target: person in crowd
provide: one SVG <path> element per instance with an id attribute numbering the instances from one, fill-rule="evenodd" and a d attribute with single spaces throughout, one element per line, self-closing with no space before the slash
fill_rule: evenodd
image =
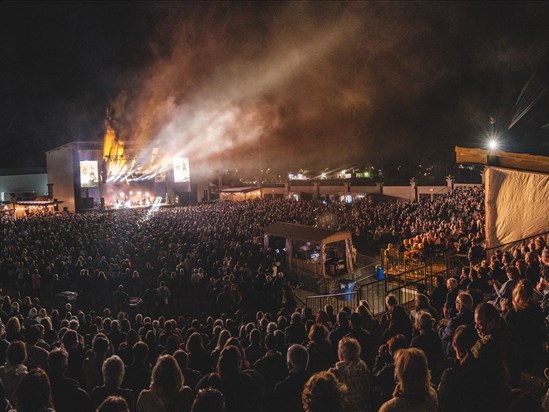
<path id="1" fill-rule="evenodd" d="M 265 354 L 265 350 L 261 344 L 261 332 L 257 329 L 253 329 L 249 334 L 250 339 L 250 343 L 245 349 L 245 355 L 248 362 L 252 365 Z"/>
<path id="2" fill-rule="evenodd" d="M 291 317 L 290 326 L 286 327 L 285 332 L 287 339 L 288 344 L 303 344 L 307 340 L 307 336 L 305 326 L 303 323 L 301 315 L 296 311 Z"/>
<path id="3" fill-rule="evenodd" d="M 51 389 L 55 412 L 70 412 L 78 410 L 84 412 L 90 412 L 94 410 L 90 397 L 86 391 L 81 388 L 78 382 L 65 376 L 68 365 L 68 354 L 64 348 L 60 347 L 51 351 L 48 356 L 48 372 L 50 379 Z"/>
<path id="4" fill-rule="evenodd" d="M 340 382 L 332 372 L 326 371 L 322 371 L 310 377 L 306 383 L 302 395 L 303 412 L 342 412 L 346 411 L 346 402 L 345 404 L 346 389 L 345 385 Z"/>
<path id="5" fill-rule="evenodd" d="M 518 387 L 520 382 L 520 356 L 515 337 L 510 334 L 508 329 L 500 316 L 498 309 L 489 303 L 483 302 L 476 307 L 474 312 L 475 326 L 478 334 L 480 338 L 470 350 L 476 360 L 495 377 L 503 376 L 509 383 L 514 388 Z"/>
<path id="6" fill-rule="evenodd" d="M 349 412 L 360 412 L 371 411 L 371 399 L 370 394 L 372 387 L 372 383 L 370 371 L 366 363 L 360 358 L 361 350 L 360 344 L 355 338 L 345 337 L 339 343 L 338 356 L 339 360 L 334 367 L 329 370 L 336 376 L 337 379 L 347 387 L 347 392 L 345 396 L 346 402 L 346 407 Z"/>
<path id="7" fill-rule="evenodd" d="M 439 318 L 439 314 L 435 308 L 431 305 L 428 297 L 424 294 L 418 292 L 415 299 L 415 306 L 411 313 L 412 322 L 415 314 L 421 311 L 426 311 L 431 314 L 432 318 L 437 322 Z"/>
<path id="8" fill-rule="evenodd" d="M 309 362 L 308 371 L 312 374 L 324 370 L 328 370 L 333 363 L 332 352 L 329 340 L 328 339 L 328 328 L 319 322 L 318 324 L 312 325 L 308 335 L 307 349 L 309 353 Z"/>
<path id="9" fill-rule="evenodd" d="M 183 349 L 178 349 L 173 355 L 177 362 L 182 372 L 184 379 L 184 383 L 192 389 L 194 389 L 200 380 L 201 376 L 200 372 L 189 368 L 188 363 L 188 355 Z"/>
<path id="10" fill-rule="evenodd" d="M 25 364 L 29 370 L 34 368 L 39 367 L 43 369 L 47 369 L 47 365 L 48 351 L 37 344 L 41 338 L 41 331 L 40 326 L 36 324 L 31 326 L 27 329 L 26 338 L 26 347 L 27 357 L 25 361 Z"/>
<path id="11" fill-rule="evenodd" d="M 479 338 L 474 328 L 468 325 L 461 325 L 456 329 L 453 339 L 452 346 L 458 363 L 444 371 L 438 389 L 439 408 L 441 412 L 451 411 L 455 412 L 478 411 L 499 411 L 508 410 L 510 403 L 510 387 L 506 385 L 502 374 L 492 374 L 493 371 L 485 367 L 482 363 L 477 361 L 471 351 Z"/>
<path id="12" fill-rule="evenodd" d="M 386 401 L 390 399 L 395 387 L 395 374 L 394 355 L 401 349 L 408 348 L 408 343 L 407 338 L 403 335 L 396 335 L 390 339 L 387 343 L 380 346 L 378 352 L 372 372 L 375 384 L 379 388 L 379 392 L 374 400 L 374 405 L 379 406 Z"/>
<path id="13" fill-rule="evenodd" d="M 25 375 L 18 387 L 15 393 L 15 397 L 14 402 L 17 412 L 55 412 L 53 402 L 49 378 L 45 371 L 40 368 L 35 368 Z"/>
<path id="14" fill-rule="evenodd" d="M 219 390 L 211 388 L 206 388 L 208 389 L 203 389 L 198 392 L 192 406 L 191 412 L 225 412 L 225 401 L 224 396 Z"/>
<path id="15" fill-rule="evenodd" d="M 517 284 L 519 280 L 519 273 L 515 266 L 507 266 L 505 270 L 507 276 L 507 280 L 501 286 L 495 281 L 492 282 L 495 294 L 495 298 L 492 303 L 498 307 L 505 308 L 507 311 L 510 307 L 510 303 L 512 300 L 512 296 L 513 290 Z"/>
<path id="16" fill-rule="evenodd" d="M 124 398 L 120 396 L 110 396 L 105 399 L 97 409 L 97 412 L 130 412 L 129 406 Z"/>
<path id="17" fill-rule="evenodd" d="M 430 374 L 427 363 L 427 360 L 422 350 L 415 348 L 399 350 L 395 356 L 395 376 L 397 381 L 397 385 L 393 394 L 393 398 L 382 405 L 379 412 L 403 411 L 428 411 L 437 410 L 438 400 L 436 391 L 431 385 Z"/>
<path id="18" fill-rule="evenodd" d="M 170 355 L 164 355 L 159 357 L 153 370 L 150 388 L 142 391 L 139 396 L 137 403 L 137 412 L 155 411 L 162 412 L 183 411 L 187 412 L 191 410 L 194 397 L 191 388 L 184 386 L 184 380 L 183 375 L 174 357 Z"/>
<path id="19" fill-rule="evenodd" d="M 274 402 L 273 409 L 277 412 L 303 412 L 301 397 L 305 384 L 311 376 L 307 371 L 309 356 L 307 349 L 303 345 L 294 344 L 288 349 L 287 356 L 287 365 L 289 373 L 285 379 L 277 383 L 274 390 L 273 397 Z"/>
<path id="20" fill-rule="evenodd" d="M 523 370 L 531 371 L 540 366 L 540 361 L 543 357 L 544 327 L 544 317 L 540 305 L 534 301 L 534 291 L 533 286 L 528 279 L 521 279 L 514 288 L 512 295 L 512 306 L 505 315 L 505 320 L 509 328 L 510 334 L 517 339 L 517 342 L 520 352 Z"/>
<path id="21" fill-rule="evenodd" d="M 251 376 L 242 372 L 242 361 L 241 354 L 238 348 L 234 346 L 227 346 L 222 352 L 219 358 L 216 372 L 205 375 L 196 387 L 197 391 L 210 387 L 217 389 L 224 395 L 225 399 L 227 412 L 250 412 L 255 411 L 258 407 L 258 402 L 257 398 L 253 392 L 254 383 Z"/>
<path id="22" fill-rule="evenodd" d="M 377 320 L 372 311 L 369 304 L 366 300 L 361 300 L 354 313 L 358 313 L 362 319 L 362 327 L 369 335 L 371 347 L 370 349 L 375 355 L 375 348 L 381 343 L 382 335 L 381 327 L 378 320 Z M 370 350 L 366 349 L 366 353 Z M 363 347 L 363 353 L 365 350 Z"/>
<path id="23" fill-rule="evenodd" d="M 107 354 L 110 350 L 110 343 L 107 337 L 102 333 L 95 335 L 92 342 L 92 348 L 87 353 L 82 363 L 82 368 L 85 381 L 85 389 L 90 394 L 95 387 L 103 385 L 103 364 L 107 356 Z"/>
<path id="24" fill-rule="evenodd" d="M 124 387 L 132 390 L 134 394 L 139 394 L 143 390 L 149 387 L 149 384 L 151 380 L 151 371 L 147 363 L 148 345 L 143 342 L 136 342 L 132 348 L 133 356 L 133 363 L 129 365 L 125 366 L 125 372 L 123 385 Z"/>
<path id="25" fill-rule="evenodd" d="M 351 332 L 345 336 L 357 340 L 361 349 L 360 358 L 366 362 L 368 366 L 373 366 L 375 356 L 374 349 L 374 339 L 371 333 L 362 327 L 363 321 L 363 317 L 357 312 L 351 314 L 350 318 Z M 339 356 L 339 348 L 338 350 L 338 358 Z"/>
<path id="26" fill-rule="evenodd" d="M 189 367 L 193 369 L 198 370 L 203 375 L 210 372 L 212 369 L 212 362 L 211 358 L 209 354 L 205 349 L 203 343 L 203 339 L 201 334 L 197 332 L 193 332 L 187 341 L 186 346 L 186 350 L 188 354 L 189 358 Z"/>
<path id="27" fill-rule="evenodd" d="M 525 277 L 533 284 L 531 285 L 535 285 L 539 282 L 540 276 L 540 267 L 539 262 L 536 258 L 536 254 L 530 251 L 525 254 L 524 258 L 526 265 L 525 273 Z"/>
<path id="28" fill-rule="evenodd" d="M 329 334 L 328 338 L 331 344 L 334 357 L 336 357 L 338 348 L 339 341 L 351 331 L 349 323 L 349 315 L 347 311 L 342 310 L 338 313 L 337 318 L 337 322 L 334 328 Z"/>
<path id="29" fill-rule="evenodd" d="M 439 326 L 439 333 L 442 339 L 444 354 L 449 357 L 452 357 L 454 352 L 452 346 L 453 337 L 456 330 L 460 325 L 465 325 L 474 326 L 473 301 L 472 296 L 466 292 L 460 292 L 456 299 L 456 306 L 457 314 L 449 319 L 443 319 Z"/>
<path id="30" fill-rule="evenodd" d="M 20 341 L 13 341 L 8 348 L 6 354 L 6 364 L 0 367 L 0 380 L 3 382 L 6 396 L 11 403 L 14 404 L 16 391 L 24 377 L 28 374 L 27 368 L 24 364 L 26 357 L 26 353 L 25 344 Z"/>
<path id="31" fill-rule="evenodd" d="M 253 365 L 254 369 L 262 375 L 265 380 L 265 388 L 268 394 L 272 394 L 273 391 L 276 384 L 285 378 L 288 374 L 285 357 L 278 350 L 278 343 L 275 334 L 267 334 L 265 341 L 266 354 Z"/>
<path id="32" fill-rule="evenodd" d="M 408 315 L 403 307 L 399 305 L 395 295 L 389 294 L 386 298 L 386 303 L 387 311 L 382 320 L 382 326 L 385 330 L 383 334 L 383 339 L 386 341 L 399 334 L 403 335 L 410 341 L 412 337 L 412 333 L 413 327 Z"/>
<path id="33" fill-rule="evenodd" d="M 128 293 L 126 293 L 124 286 L 125 285 L 120 284 L 115 292 L 113 292 L 114 312 L 117 313 L 121 311 L 123 311 L 127 309 L 129 302 L 129 297 Z"/>
<path id="34" fill-rule="evenodd" d="M 443 313 L 443 309 L 446 299 L 447 292 L 447 288 L 445 282 L 444 277 L 438 274 L 435 279 L 435 287 L 432 291 L 430 295 L 430 302 L 432 307 L 436 310 L 439 315 Z"/>
<path id="35" fill-rule="evenodd" d="M 438 368 L 443 359 L 442 344 L 441 338 L 434 328 L 435 321 L 429 312 L 425 311 L 421 311 L 416 314 L 414 325 L 419 334 L 412 339 L 410 347 L 422 350 L 427 358 L 429 367 L 432 371 Z"/>
<path id="36" fill-rule="evenodd" d="M 458 287 L 458 281 L 454 278 L 449 278 L 446 283 L 448 292 L 447 292 L 443 310 L 444 317 L 450 318 L 456 315 L 456 310 L 455 303 L 457 296 L 459 292 Z"/>
<path id="37" fill-rule="evenodd" d="M 123 362 L 118 356 L 114 355 L 104 360 L 102 368 L 104 385 L 94 388 L 91 395 L 92 401 L 96 408 L 109 396 L 120 396 L 124 398 L 132 411 L 134 407 L 134 394 L 132 390 L 121 388 L 125 371 Z"/>

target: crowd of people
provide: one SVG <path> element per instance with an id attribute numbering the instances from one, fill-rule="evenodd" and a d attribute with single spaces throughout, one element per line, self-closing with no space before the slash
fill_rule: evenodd
<path id="1" fill-rule="evenodd" d="M 460 279 L 441 279 L 430 297 L 418 293 L 416 308 L 409 315 L 393 296 L 387 296 L 387 312 L 379 323 L 371 314 L 367 303 L 335 313 L 329 306 L 316 314 L 299 304 L 284 274 L 284 250 L 264 249 L 262 228 L 278 220 L 353 231 L 356 236 L 373 236 L 381 230 L 400 230 L 403 237 L 427 232 L 445 238 L 480 232 L 483 215 L 480 189 L 459 189 L 442 201 L 412 203 L 359 201 L 353 204 L 267 200 L 159 209 L 155 214 L 145 210 L 30 217 L 13 221 L 5 218 L 0 224 L 0 277 L 3 287 L 0 310 L 2 325 L 0 344 L 0 409 L 23 411 L 150 411 L 281 411 L 460 410 L 502 410 L 540 404 L 519 388 L 521 371 L 537 373 L 546 358 L 542 346 L 546 339 L 544 295 L 548 290 L 549 251 L 542 239 L 514 253 L 497 255 L 465 271 Z"/>

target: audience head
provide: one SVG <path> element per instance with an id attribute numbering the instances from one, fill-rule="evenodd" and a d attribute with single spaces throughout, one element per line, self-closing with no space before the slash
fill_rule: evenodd
<path id="1" fill-rule="evenodd" d="M 114 355 L 105 360 L 103 363 L 102 368 L 103 379 L 105 386 L 112 388 L 117 388 L 122 384 L 125 372 L 123 361 L 118 356 Z"/>
<path id="2" fill-rule="evenodd" d="M 421 311 L 416 314 L 415 321 L 415 325 L 416 329 L 422 332 L 426 332 L 432 330 L 434 326 L 435 321 L 430 313 L 426 311 Z"/>
<path id="3" fill-rule="evenodd" d="M 394 396 L 411 398 L 413 400 L 420 401 L 426 399 L 430 389 L 431 381 L 426 356 L 422 350 L 415 348 L 399 350 L 395 355 L 395 376 L 398 383 L 395 389 Z"/>
<path id="4" fill-rule="evenodd" d="M 53 376 L 60 376 L 64 375 L 68 365 L 68 352 L 62 347 L 53 349 L 48 356 L 48 363 L 49 373 Z"/>
<path id="5" fill-rule="evenodd" d="M 323 371 L 312 376 L 306 383 L 302 393 L 302 401 L 304 412 L 345 412 L 345 405 L 346 387 L 338 380 L 332 372 L 327 371 Z"/>
<path id="6" fill-rule="evenodd" d="M 474 316 L 475 320 L 475 326 L 478 333 L 480 337 L 485 337 L 483 336 L 489 335 L 500 328 L 501 320 L 498 310 L 492 305 L 488 303 L 483 302 L 478 305 L 475 310 Z"/>
<path id="7" fill-rule="evenodd" d="M 474 328 L 468 325 L 459 325 L 454 334 L 452 345 L 456 355 L 456 358 L 459 360 L 463 359 L 467 353 L 469 353 L 474 344 L 478 341 L 478 335 Z"/>
<path id="8" fill-rule="evenodd" d="M 222 351 L 219 358 L 217 367 L 217 371 L 223 380 L 230 379 L 235 376 L 241 371 L 242 367 L 242 359 L 241 354 L 239 350 L 236 346 L 227 346 Z"/>
<path id="9" fill-rule="evenodd" d="M 126 401 L 123 397 L 119 396 L 109 396 L 104 400 L 98 408 L 96 412 L 131 412 Z"/>
<path id="10" fill-rule="evenodd" d="M 473 299 L 469 292 L 460 292 L 457 297 L 456 300 L 456 309 L 460 312 L 469 311 L 473 309 Z"/>
<path id="11" fill-rule="evenodd" d="M 172 394 L 180 391 L 184 384 L 184 378 L 181 369 L 173 356 L 169 355 L 161 355 L 158 359 L 153 369 L 151 379 L 151 389 L 155 390 L 162 394 Z"/>
<path id="12" fill-rule="evenodd" d="M 36 368 L 31 370 L 23 379 L 16 390 L 15 397 L 15 403 L 18 411 L 40 411 L 45 410 L 48 408 L 53 408 L 53 404 L 50 381 L 48 376 L 44 370 L 40 368 Z"/>
<path id="13" fill-rule="evenodd" d="M 199 391 L 192 405 L 191 412 L 225 412 L 225 401 L 224 396 L 219 390 L 209 387 L 211 388 L 202 389 Z"/>
<path id="14" fill-rule="evenodd" d="M 452 290 L 457 289 L 458 285 L 458 283 L 456 279 L 454 278 L 449 278 L 447 281 L 447 286 L 448 290 Z"/>
<path id="15" fill-rule="evenodd" d="M 525 310 L 531 302 L 533 298 L 534 294 L 534 289 L 530 281 L 526 279 L 521 279 L 517 284 L 513 290 L 512 295 L 512 304 L 515 311 Z"/>
<path id="16" fill-rule="evenodd" d="M 309 341 L 313 342 L 316 344 L 320 344 L 327 341 L 328 334 L 329 332 L 327 328 L 327 327 L 322 324 L 313 324 L 309 332 L 308 337 Z"/>
<path id="17" fill-rule="evenodd" d="M 21 341 L 13 341 L 8 348 L 6 353 L 6 357 L 8 364 L 12 365 L 16 365 L 23 364 L 25 361 L 27 356 L 25 344 Z"/>
<path id="18" fill-rule="evenodd" d="M 398 301 L 395 295 L 393 294 L 388 294 L 386 297 L 385 301 L 386 303 L 386 307 L 389 312 L 392 312 L 394 308 L 394 307 L 398 305 Z"/>
<path id="19" fill-rule="evenodd" d="M 344 337 L 339 341 L 338 348 L 338 357 L 340 361 L 352 362 L 357 361 L 360 359 L 361 348 L 360 344 L 356 339 L 348 337 Z"/>
<path id="20" fill-rule="evenodd" d="M 398 334 L 393 337 L 387 341 L 387 347 L 390 353 L 394 356 L 398 350 L 406 348 L 409 346 L 408 340 L 405 335 L 401 334 Z"/>
<path id="21" fill-rule="evenodd" d="M 303 372 L 305 371 L 308 365 L 309 359 L 309 354 L 307 350 L 304 346 L 298 344 L 294 344 L 288 349 L 287 356 L 287 363 L 289 371 L 296 373 Z"/>

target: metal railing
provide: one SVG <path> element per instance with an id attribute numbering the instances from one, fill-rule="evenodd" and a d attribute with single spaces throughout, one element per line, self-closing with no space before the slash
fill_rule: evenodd
<path id="1" fill-rule="evenodd" d="M 427 263 L 410 262 L 402 264 L 406 269 L 380 280 L 373 276 L 370 267 L 361 268 L 355 271 L 355 280 L 359 280 L 356 285 L 355 290 L 351 292 L 312 296 L 306 297 L 306 304 L 315 312 L 322 309 L 328 304 L 332 305 L 336 313 L 345 307 L 353 308 L 358 305 L 361 300 L 366 300 L 375 316 L 382 314 L 385 310 L 385 296 L 390 293 L 394 294 L 402 306 L 412 303 L 418 293 L 430 294 L 436 285 L 436 276 L 441 276 L 445 279 L 452 277 L 459 278 L 462 267 L 468 264 L 464 256 L 454 255 L 431 261 Z M 541 236 L 549 240 L 549 231 L 492 248 L 486 249 L 487 256 L 499 249 L 504 251 L 525 245 Z M 356 273 L 361 273 L 357 278 Z"/>
<path id="2" fill-rule="evenodd" d="M 353 308 L 357 306 L 361 300 L 365 300 L 369 305 L 375 317 L 385 312 L 385 298 L 388 293 L 394 293 L 402 305 L 408 304 L 414 300 L 418 292 L 430 294 L 436 284 L 436 277 L 441 276 L 445 279 L 452 277 L 459 277 L 462 265 L 457 257 L 447 258 L 444 263 L 431 263 L 381 279 L 370 276 L 370 281 L 355 285 L 355 291 L 322 295 L 308 296 L 305 304 L 315 312 L 322 309 L 328 304 L 332 305 L 336 313 L 345 307 Z"/>
<path id="3" fill-rule="evenodd" d="M 361 285 L 358 290 L 358 301 L 365 300 L 368 304 L 374 316 L 382 314 L 385 310 L 385 298 L 387 291 L 387 280 L 383 279 L 379 280 L 376 279 L 368 283 Z"/>
<path id="4" fill-rule="evenodd" d="M 315 313 L 320 310 L 324 310 L 325 305 L 329 304 L 333 306 L 335 313 L 337 313 L 343 309 L 344 307 L 348 307 L 352 309 L 358 306 L 359 300 L 357 291 L 353 291 L 351 292 L 341 293 L 325 295 L 307 296 L 306 299 L 306 303 L 307 307 L 311 308 L 314 314 Z"/>

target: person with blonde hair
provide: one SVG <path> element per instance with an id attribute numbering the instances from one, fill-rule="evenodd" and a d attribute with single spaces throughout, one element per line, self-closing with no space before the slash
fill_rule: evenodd
<path id="1" fill-rule="evenodd" d="M 422 350 L 416 348 L 400 349 L 395 355 L 395 375 L 398 383 L 393 393 L 393 398 L 382 405 L 379 411 L 384 412 L 407 411 L 415 412 L 424 411 L 429 412 L 437 409 L 438 400 L 436 391 L 431 385 L 431 378 L 427 363 L 427 359 Z"/>
<path id="2" fill-rule="evenodd" d="M 345 385 L 340 382 L 332 372 L 328 371 L 323 371 L 312 376 L 305 385 L 302 395 L 302 403 L 304 412 L 343 412 L 347 410 L 346 407 L 345 398 L 347 389 Z"/>
<path id="3" fill-rule="evenodd" d="M 356 339 L 349 337 L 345 337 L 339 341 L 338 350 L 338 356 L 339 360 L 334 367 L 329 370 L 336 376 L 341 383 L 345 384 L 347 388 L 346 401 L 347 411 L 352 412 L 362 412 L 371 410 L 370 399 L 371 384 L 370 370 L 364 361 L 360 358 L 361 350 L 361 345 Z"/>
<path id="4" fill-rule="evenodd" d="M 120 357 L 114 355 L 104 360 L 102 367 L 103 380 L 104 384 L 94 388 L 91 395 L 93 404 L 97 408 L 104 400 L 110 396 L 122 396 L 127 402 L 131 410 L 134 405 L 134 394 L 132 390 L 121 388 L 125 372 L 124 364 Z"/>
<path id="5" fill-rule="evenodd" d="M 184 386 L 184 378 L 180 368 L 175 359 L 172 355 L 164 355 L 159 357 L 156 364 L 153 369 L 150 389 L 143 390 L 139 396 L 137 403 L 137 411 L 152 411 L 161 412 L 184 411 L 190 411 L 194 398 L 192 391 L 188 386 Z"/>

